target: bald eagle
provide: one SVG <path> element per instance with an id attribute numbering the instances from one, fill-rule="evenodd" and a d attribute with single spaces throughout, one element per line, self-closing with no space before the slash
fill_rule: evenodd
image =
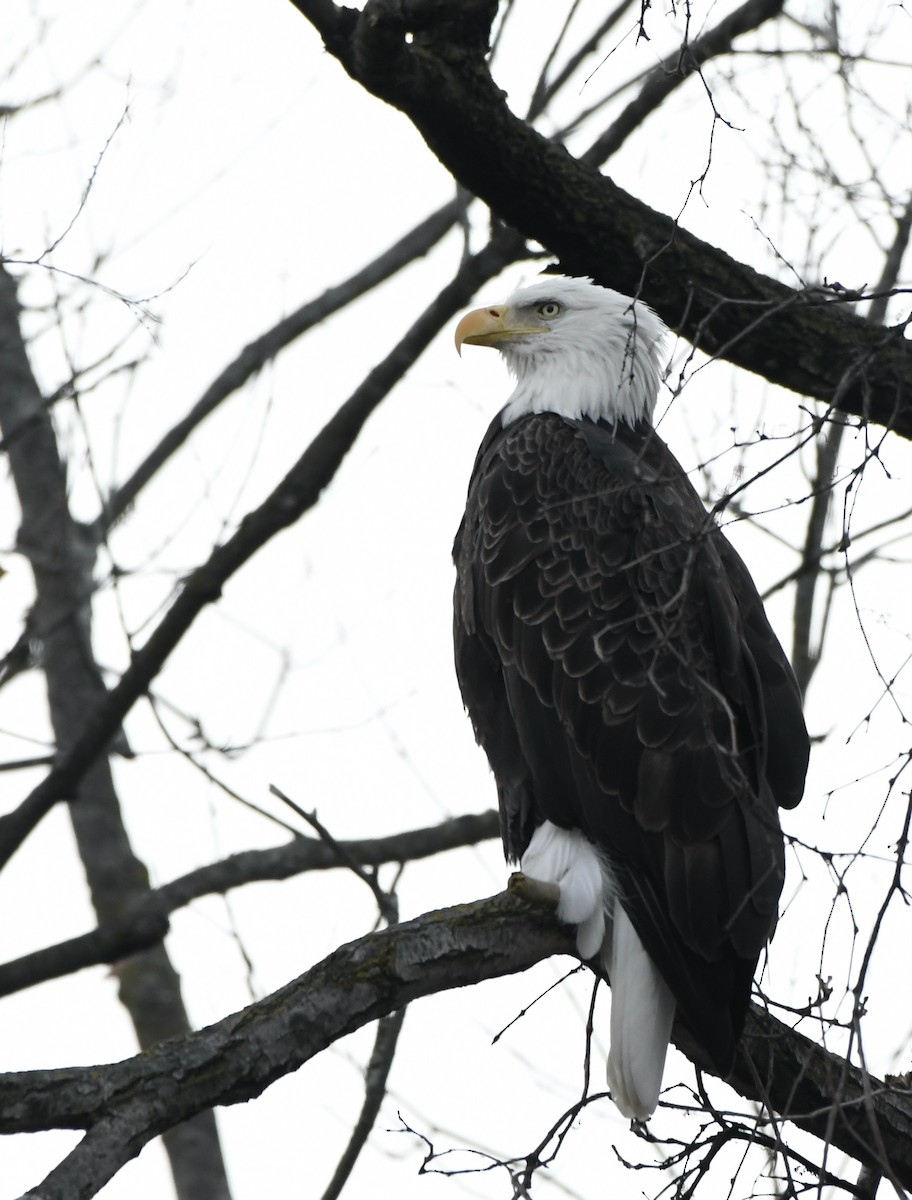
<path id="1" fill-rule="evenodd" d="M 809 749 L 798 686 L 745 565 L 707 513 L 688 477 L 650 424 L 660 385 L 666 327 L 645 304 L 582 279 L 548 276 L 516 292 L 502 305 L 472 311 L 458 323 L 455 343 L 497 347 L 516 379 L 516 388 L 484 436 L 470 480 L 465 514 L 455 539 L 455 660 L 463 700 L 496 779 L 505 855 L 529 877 L 559 885 L 558 918 L 575 925 L 579 956 L 599 961 L 612 986 L 608 1088 L 624 1116 L 645 1121 L 656 1108 L 672 1023 L 681 1020 L 721 1076 L 730 1072 L 759 956 L 774 930 L 785 869 L 778 807 L 794 807 L 802 796 Z"/>

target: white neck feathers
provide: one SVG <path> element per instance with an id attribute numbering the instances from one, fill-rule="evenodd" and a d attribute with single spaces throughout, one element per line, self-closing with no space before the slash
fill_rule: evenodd
<path id="1" fill-rule="evenodd" d="M 667 328 L 647 305 L 585 280 L 550 277 L 513 294 L 505 307 L 526 312 L 543 303 L 560 303 L 561 313 L 548 323 L 548 330 L 499 347 L 517 384 L 503 412 L 504 426 L 531 413 L 553 412 L 568 418 L 602 419 L 634 425 L 652 418 L 662 377 Z"/>

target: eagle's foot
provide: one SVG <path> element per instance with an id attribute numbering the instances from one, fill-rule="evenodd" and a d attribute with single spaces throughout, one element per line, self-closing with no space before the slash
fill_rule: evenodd
<path id="1" fill-rule="evenodd" d="M 513 895 L 533 905 L 556 911 L 561 899 L 561 890 L 558 884 L 543 881 L 531 878 L 519 870 L 511 875 L 508 882 L 508 891 Z"/>

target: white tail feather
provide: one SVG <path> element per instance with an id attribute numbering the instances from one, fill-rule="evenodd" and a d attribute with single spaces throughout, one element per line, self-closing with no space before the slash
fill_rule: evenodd
<path id="1" fill-rule="evenodd" d="M 616 895 L 617 888 L 606 862 L 589 840 L 578 830 L 565 830 L 547 821 L 536 828 L 519 866 L 529 878 L 559 885 L 558 919 L 577 926 L 577 947 L 581 957 L 588 960 L 600 951 L 611 983 L 611 1043 L 607 1069 L 608 1083 L 613 1099 L 624 1116 L 641 1121 L 649 1119 L 657 1105 L 675 1007 L 674 998 L 646 952 Z M 606 915 L 613 912 L 613 921 L 606 926 Z"/>
<path id="2" fill-rule="evenodd" d="M 648 955 L 620 903 L 615 899 L 613 925 L 610 940 L 610 960 L 606 963 L 611 985 L 610 1049 L 607 1067 L 608 1085 L 615 1103 L 624 1116 L 641 1121 L 648 1119 L 657 1106 L 675 1007 L 673 995 Z"/>

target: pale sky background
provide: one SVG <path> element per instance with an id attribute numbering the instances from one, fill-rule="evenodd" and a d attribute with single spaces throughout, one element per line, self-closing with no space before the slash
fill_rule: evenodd
<path id="1" fill-rule="evenodd" d="M 120 360 L 145 351 L 149 359 L 130 383 L 121 375 L 55 415 L 75 462 L 70 479 L 77 516 L 95 517 L 98 487 L 122 478 L 239 349 L 286 313 L 359 268 L 451 195 L 451 184 L 405 118 L 353 85 L 285 0 L 163 0 L 116 10 L 96 2 L 6 0 L 0 15 L 0 102 L 21 103 L 66 83 L 65 94 L 0 129 L 0 250 L 28 264 L 68 230 L 47 262 L 144 302 L 140 309 L 86 288 L 87 309 L 66 319 L 65 350 L 82 365 L 126 337 Z M 259 554 L 196 624 L 155 686 L 156 696 L 199 720 L 213 745 L 260 743 L 241 756 L 204 754 L 201 760 L 246 797 L 277 813 L 268 785 L 277 784 L 341 837 L 384 835 L 492 806 L 495 790 L 458 699 L 450 649 L 451 544 L 478 440 L 509 390 L 498 356 L 479 351 L 457 359 L 446 331 L 373 417 L 320 505 Z M 125 624 L 142 642 L 178 579 L 262 497 L 455 269 L 463 246 L 454 234 L 422 263 L 311 334 L 227 403 L 147 492 L 111 544 L 119 565 L 136 573 L 98 594 L 96 651 L 105 665 L 123 666 Z M 579 1093 L 589 979 L 581 975 L 553 992 L 492 1048 L 490 1039 L 568 966 L 560 961 L 521 976 L 412 1005 L 381 1118 L 346 1195 L 509 1196 L 504 1174 L 419 1178 L 420 1144 L 397 1130 L 398 1116 L 442 1146 L 474 1146 L 508 1156 L 528 1151 Z M 869 726 L 863 720 L 910 653 L 907 570 L 870 566 L 839 599 L 825 658 L 809 693 L 808 724 L 828 742 L 814 757 L 804 805 L 785 819 L 790 833 L 838 852 L 858 849 L 909 736 L 897 704 L 882 699 Z M 776 208 L 777 186 L 753 162 L 777 97 L 746 87 L 753 111 L 726 92 L 728 127 L 718 124 L 695 80 L 610 166 L 615 180 L 666 213 L 728 251 L 770 270 L 770 242 L 800 261 L 802 217 L 816 202 L 798 187 L 785 214 Z M 374 922 L 368 889 L 341 870 L 204 900 L 175 916 L 169 944 L 195 1024 L 212 1022 L 289 980 Z M 359 1109 L 370 1028 L 334 1048 L 251 1103 L 218 1112 L 235 1199 L 321 1194 Z M 283 840 L 277 828 L 240 808 L 169 752 L 146 706 L 138 706 L 126 727 L 139 759 L 115 765 L 135 846 L 158 884 L 234 851 Z M 780 455 L 797 402 L 715 363 L 696 372 L 663 421 L 662 432 L 686 467 L 711 457 L 715 493 Z M 111 1061 L 136 1049 L 110 974 L 100 967 L 5 999 L 0 1008 L 0 1071 Z M 47 818 L 0 877 L 0 957 L 5 960 L 91 928 L 92 918 L 64 811 Z M 791 854 L 784 917 L 770 956 L 771 992 L 800 1005 L 816 990 L 816 973 L 833 974 L 836 1003 L 855 976 L 849 909 L 809 853 Z M 598 1105 L 575 1128 L 542 1195 L 604 1195 L 621 1177 L 631 1194 L 659 1190 L 659 1176 L 624 1175 L 612 1147 L 635 1161 L 649 1156 L 610 1104 Z M 872 1071 L 908 1070 L 909 915 L 893 906 L 871 967 L 865 1048 Z M 728 529 L 763 590 L 793 567 L 806 513 L 783 504 L 808 487 L 795 461 L 748 491 L 771 536 L 737 524 Z M 402 917 L 499 891 L 507 877 L 497 845 L 407 867 L 399 889 Z M 520 110 L 563 5 L 520 2 L 499 77 Z M 870 228 L 841 212 L 818 212 L 825 276 L 862 287 L 880 271 Z M 856 531 L 910 504 L 910 447 L 893 438 L 852 497 Z M 0 692 L 0 754 L 24 758 L 47 732 L 39 677 L 31 674 Z M 77 1138 L 67 1133 L 0 1140 L 0 1200 L 32 1187 Z M 852 912 L 864 936 L 887 889 L 902 807 L 888 809 L 869 846 L 885 863 L 858 864 L 849 874 Z M 17 521 L 9 487 L 0 518 L 2 645 L 15 641 L 30 596 L 27 564 L 12 552 Z M 565 112 L 650 65 L 667 43 L 666 17 L 654 13 L 652 43 L 625 39 L 592 79 L 567 93 Z M 153 1145 L 102 1193 L 109 1200 L 172 1195 L 164 1154 Z M 47 310 L 29 317 L 35 369 L 48 392 L 65 376 L 63 345 Z M 825 140 L 842 136 L 834 97 L 809 74 L 805 115 Z M 67 276 L 24 265 L 23 301 L 39 308 L 73 287 Z M 912 23 L 897 5 L 878 7 L 891 59 L 912 62 Z M 2 810 L 16 806 L 41 773 L 4 773 Z M 478 299 L 500 300 L 533 266 L 511 268 Z M 790 592 L 768 606 L 785 644 L 790 645 Z M 672 1054 L 665 1084 L 694 1079 L 688 1063 Z M 843 457 L 849 469 L 864 459 L 864 441 L 849 436 Z M 706 162 L 713 133 L 712 167 L 701 196 L 687 194 Z M 188 744 L 190 726 L 163 709 L 172 736 Z M 754 441 L 759 428 L 769 438 L 743 458 L 735 443 Z M 601 998 L 597 1034 L 604 1049 L 608 1004 Z M 850 145 L 844 147 L 846 174 L 862 169 Z M 908 673 L 899 675 L 896 697 L 910 701 Z M 255 964 L 248 982 L 238 939 Z M 907 187 L 907 156 L 892 165 Z"/>

